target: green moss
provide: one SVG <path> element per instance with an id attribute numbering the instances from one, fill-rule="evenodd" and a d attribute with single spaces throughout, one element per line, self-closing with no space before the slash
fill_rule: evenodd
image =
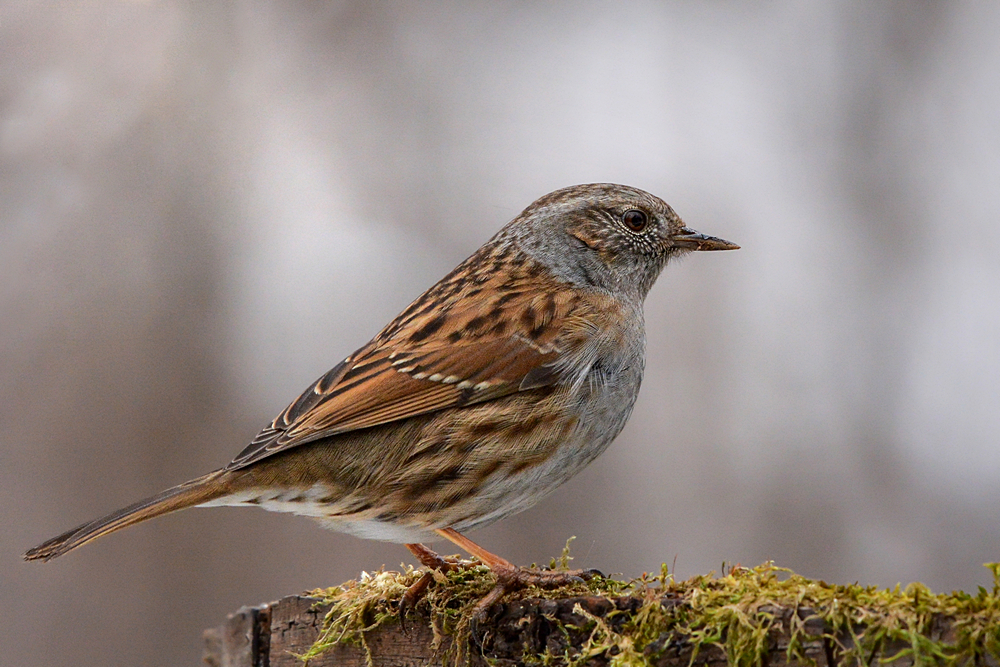
<path id="1" fill-rule="evenodd" d="M 628 612 L 614 611 L 599 617 L 576 605 L 573 611 L 581 623 L 556 627 L 567 637 L 565 653 L 521 656 L 523 663 L 580 665 L 597 656 L 615 665 L 646 665 L 660 657 L 669 645 L 678 646 L 678 640 L 691 651 L 691 664 L 708 646 L 720 647 L 733 667 L 762 666 L 779 630 L 787 639 L 787 659 L 809 663 L 804 647 L 822 638 L 840 663 L 870 665 L 908 656 L 917 665 L 983 664 L 984 659 L 1000 660 L 1000 564 L 988 564 L 995 578 L 992 592 L 980 587 L 978 593 L 933 594 L 920 583 L 890 590 L 854 585 L 834 585 L 806 578 L 767 562 L 755 568 L 724 568 L 723 576 L 702 575 L 677 583 L 664 565 L 658 576 L 646 575 L 628 582 L 601 577 L 552 590 L 522 589 L 504 601 L 536 597 L 555 599 L 591 596 L 632 597 L 639 602 Z M 397 601 L 422 572 L 407 568 L 402 572 L 380 571 L 331 589 L 312 591 L 325 604 L 331 605 L 318 640 L 302 658 L 307 661 L 340 642 L 365 645 L 365 634 L 387 622 L 395 622 Z M 428 608 L 436 644 L 444 664 L 462 664 L 468 659 L 469 619 L 476 604 L 494 585 L 493 575 L 482 565 L 471 564 L 468 568 L 440 575 L 419 604 Z M 550 565 L 565 568 L 569 559 L 567 551 Z M 947 640 L 939 638 L 942 620 L 950 624 Z M 454 640 L 447 644 L 441 641 L 447 636 Z"/>

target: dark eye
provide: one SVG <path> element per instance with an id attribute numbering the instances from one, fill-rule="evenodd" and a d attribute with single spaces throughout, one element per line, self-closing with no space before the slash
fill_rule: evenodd
<path id="1" fill-rule="evenodd" d="M 642 211 L 633 209 L 625 212 L 622 217 L 623 223 L 631 230 L 635 232 L 640 232 L 645 228 L 648 222 L 648 218 L 646 213 Z"/>

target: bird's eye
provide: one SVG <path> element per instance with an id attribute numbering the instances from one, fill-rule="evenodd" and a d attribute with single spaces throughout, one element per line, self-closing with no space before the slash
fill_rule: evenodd
<path id="1" fill-rule="evenodd" d="M 631 230 L 635 232 L 640 232 L 645 228 L 648 222 L 647 214 L 642 211 L 633 209 L 625 212 L 622 217 L 623 223 Z"/>

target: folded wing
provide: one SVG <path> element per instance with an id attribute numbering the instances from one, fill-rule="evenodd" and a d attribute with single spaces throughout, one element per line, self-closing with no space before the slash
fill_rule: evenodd
<path id="1" fill-rule="evenodd" d="M 593 332 L 591 314 L 596 306 L 564 284 L 528 269 L 501 282 L 497 272 L 487 279 L 477 280 L 475 274 L 462 273 L 464 264 L 412 304 L 368 344 L 319 379 L 276 418 L 229 464 L 228 469 L 242 468 L 271 455 L 328 436 L 396 421 L 430 412 L 482 402 L 515 392 L 559 383 L 564 373 L 560 359 L 576 352 Z"/>

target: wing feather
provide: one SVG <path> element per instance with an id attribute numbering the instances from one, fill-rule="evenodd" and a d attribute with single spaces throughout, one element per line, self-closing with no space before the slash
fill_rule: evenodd
<path id="1" fill-rule="evenodd" d="M 228 469 L 242 468 L 271 455 L 325 437 L 441 410 L 499 398 L 510 393 L 559 383 L 565 366 L 558 361 L 585 342 L 590 329 L 579 325 L 601 309 L 565 284 L 545 275 L 531 260 L 523 258 L 514 274 L 501 279 L 502 273 L 494 270 L 480 276 L 474 268 L 485 265 L 476 254 L 412 304 L 369 343 L 319 379 L 266 427 L 230 464 Z M 497 254 L 499 249 L 484 248 L 483 252 Z"/>

